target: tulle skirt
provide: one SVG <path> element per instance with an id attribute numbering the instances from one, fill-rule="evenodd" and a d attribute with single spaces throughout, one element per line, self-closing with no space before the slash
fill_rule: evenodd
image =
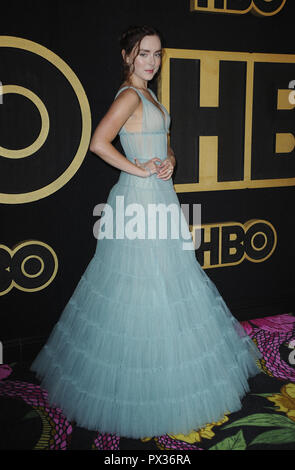
<path id="1" fill-rule="evenodd" d="M 186 433 L 222 419 L 224 414 L 238 411 L 242 406 L 241 400 L 249 390 L 248 378 L 261 372 L 257 363 L 262 356 L 255 344 L 229 310 L 215 285 L 197 262 L 194 250 L 184 248 L 189 233 L 187 225 L 181 238 L 166 237 L 161 240 L 158 233 L 153 239 L 119 237 L 98 239 L 95 253 L 45 345 L 31 366 L 48 392 L 50 403 L 61 408 L 68 419 L 87 429 L 118 434 L 125 437 L 140 438 L 167 434 Z M 130 175 L 121 173 L 120 180 L 113 186 L 106 203 L 114 212 L 104 210 L 105 221 L 113 221 L 113 234 L 119 226 L 118 215 L 122 216 L 122 195 L 125 206 L 136 203 L 145 208 L 151 203 L 175 204 L 178 209 L 179 218 L 171 214 L 168 231 L 184 220 L 177 196 L 171 184 L 156 191 L 152 188 L 130 185 Z M 136 229 L 155 228 L 155 219 L 146 213 L 138 212 Z M 100 237 L 104 227 L 101 223 L 99 230 Z"/>

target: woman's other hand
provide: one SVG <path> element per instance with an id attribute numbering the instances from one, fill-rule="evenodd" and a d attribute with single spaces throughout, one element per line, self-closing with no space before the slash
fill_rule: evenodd
<path id="1" fill-rule="evenodd" d="M 167 180 L 171 178 L 174 170 L 174 165 L 173 165 L 171 160 L 170 157 L 167 157 L 166 159 L 161 162 L 161 163 L 158 167 L 158 173 L 157 177 L 163 179 L 163 180 Z"/>
<path id="2" fill-rule="evenodd" d="M 158 172 L 158 169 L 160 165 L 157 165 L 156 162 L 162 163 L 160 162 L 162 162 L 159 158 L 155 157 L 144 163 L 140 163 L 137 159 L 138 158 L 134 158 L 134 161 L 136 165 L 144 169 L 146 169 L 147 173 L 147 177 L 151 176 L 150 175 Z"/>

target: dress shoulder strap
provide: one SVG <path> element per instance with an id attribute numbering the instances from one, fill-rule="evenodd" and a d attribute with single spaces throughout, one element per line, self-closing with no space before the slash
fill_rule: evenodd
<path id="1" fill-rule="evenodd" d="M 141 132 L 145 132 L 147 129 L 147 121 L 148 117 L 147 115 L 148 109 L 147 111 L 147 106 L 145 106 L 145 102 L 146 98 L 143 94 L 142 92 L 141 92 L 136 88 L 132 86 L 125 86 L 121 88 L 120 88 L 117 93 L 116 92 L 115 98 L 125 89 L 131 88 L 135 90 L 139 96 L 141 100 L 143 105 L 142 124 L 141 128 Z M 124 130 L 124 126 L 123 126 L 120 131 L 119 134 L 122 134 L 120 133 L 125 132 Z"/>
<path id="2" fill-rule="evenodd" d="M 151 88 L 148 88 L 148 90 L 155 100 L 156 102 L 160 102 L 159 101 L 157 97 Z"/>
<path id="3" fill-rule="evenodd" d="M 143 97 L 142 93 L 139 90 L 132 86 L 125 86 L 123 87 L 116 93 L 115 98 L 125 89 L 130 88 L 134 89 L 141 98 Z"/>

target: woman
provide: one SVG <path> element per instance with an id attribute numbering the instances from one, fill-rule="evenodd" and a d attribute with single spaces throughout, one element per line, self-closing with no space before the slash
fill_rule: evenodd
<path id="1" fill-rule="evenodd" d="M 96 251 L 47 343 L 31 367 L 42 379 L 42 385 L 48 390 L 50 402 L 60 406 L 68 418 L 85 428 L 137 438 L 173 433 L 186 433 L 223 418 L 224 414 L 240 410 L 242 398 L 249 389 L 248 378 L 261 372 L 256 362 L 262 355 L 230 312 L 215 286 L 198 263 L 193 249 L 184 249 L 184 243 L 193 242 L 175 193 L 171 177 L 176 161 L 172 150 L 166 141 L 171 118 L 148 86 L 149 81 L 158 73 L 161 63 L 161 34 L 151 27 L 130 27 L 121 37 L 121 47 L 125 74 L 125 79 L 108 111 L 95 130 L 89 149 L 121 172 L 118 181 L 111 190 L 100 223 Z M 163 209 L 158 219 L 150 209 L 156 206 L 163 208 L 174 207 L 174 212 L 169 218 Z M 118 133 L 126 156 L 122 155 L 111 143 Z M 157 228 L 165 219 L 165 237 Z M 174 236 L 180 221 L 182 225 L 181 236 Z M 125 215 L 132 216 L 135 211 L 136 217 L 122 222 Z"/>

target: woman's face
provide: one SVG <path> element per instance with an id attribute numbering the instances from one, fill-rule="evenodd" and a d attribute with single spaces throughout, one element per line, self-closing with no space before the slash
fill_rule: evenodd
<path id="1" fill-rule="evenodd" d="M 155 35 L 151 36 L 146 36 L 141 40 L 139 52 L 136 58 L 135 58 L 133 66 L 131 66 L 131 70 L 132 74 L 142 80 L 151 80 L 158 71 L 161 64 L 161 42 L 159 37 Z M 130 64 L 132 64 L 135 53 L 136 47 L 135 47 L 130 55 Z"/>

